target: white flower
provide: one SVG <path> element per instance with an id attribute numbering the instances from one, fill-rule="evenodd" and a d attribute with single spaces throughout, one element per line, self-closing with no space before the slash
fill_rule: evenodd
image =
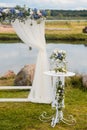
<path id="1" fill-rule="evenodd" d="M 64 51 L 62 52 L 66 54 L 66 51 Z"/>
<path id="2" fill-rule="evenodd" d="M 14 11 L 18 14 L 20 11 L 19 10 L 16 10 Z"/>
<path id="3" fill-rule="evenodd" d="M 32 9 L 30 9 L 30 15 L 34 14 L 33 13 Z"/>
<path id="4" fill-rule="evenodd" d="M 56 59 L 56 62 L 59 62 L 59 59 Z"/>
<path id="5" fill-rule="evenodd" d="M 39 16 L 43 16 L 42 15 L 40 11 L 39 9 L 37 12 L 37 13 Z"/>
<path id="6" fill-rule="evenodd" d="M 59 50 L 59 53 L 62 53 L 63 51 L 64 50 Z"/>
<path id="7" fill-rule="evenodd" d="M 58 50 L 56 49 L 52 52 L 55 54 L 59 53 L 58 52 Z"/>
<path id="8" fill-rule="evenodd" d="M 37 14 L 41 13 L 40 12 L 40 10 L 37 10 Z"/>
<path id="9" fill-rule="evenodd" d="M 2 12 L 7 14 L 11 11 L 9 9 L 4 9 Z"/>

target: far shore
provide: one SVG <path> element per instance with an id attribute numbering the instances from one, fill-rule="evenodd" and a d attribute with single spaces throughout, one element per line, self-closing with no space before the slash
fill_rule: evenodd
<path id="1" fill-rule="evenodd" d="M 48 42 L 51 41 L 55 42 L 62 41 L 66 41 L 67 44 L 70 40 L 70 42 L 75 42 L 80 41 L 76 44 L 83 42 L 84 45 L 84 43 L 87 44 L 87 33 L 83 33 L 84 26 L 85 28 L 87 25 L 87 21 L 73 21 L 75 22 L 69 21 L 53 21 L 51 22 L 46 22 L 45 31 L 45 35 L 46 39 Z M 17 35 L 15 31 L 12 27 L 11 25 L 0 25 L 0 43 L 4 43 L 8 41 L 9 43 L 13 42 L 11 43 L 16 42 L 21 42 L 20 38 Z"/>

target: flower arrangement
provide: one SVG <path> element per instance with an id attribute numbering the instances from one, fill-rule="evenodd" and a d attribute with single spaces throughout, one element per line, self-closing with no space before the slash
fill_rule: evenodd
<path id="1" fill-rule="evenodd" d="M 35 20 L 39 21 L 36 23 L 40 23 L 41 20 L 45 19 L 46 15 L 46 11 L 44 10 L 39 10 L 35 8 L 35 9 L 26 8 L 26 6 L 23 7 L 17 6 L 14 8 L 0 8 L 0 22 L 5 22 L 3 21 L 7 22 L 11 22 L 12 21 L 13 22 L 17 19 L 19 19 L 19 21 L 23 22 L 28 18 Z"/>
<path id="2" fill-rule="evenodd" d="M 53 66 L 53 70 L 56 72 L 65 72 L 66 73 L 67 72 L 66 63 L 67 63 L 66 60 L 66 52 L 63 50 L 61 50 L 55 49 L 51 55 L 50 58 Z"/>

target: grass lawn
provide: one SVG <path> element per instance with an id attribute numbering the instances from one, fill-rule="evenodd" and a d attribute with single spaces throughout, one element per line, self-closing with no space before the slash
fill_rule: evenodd
<path id="1" fill-rule="evenodd" d="M 73 39 L 73 41 L 78 40 L 83 41 L 87 41 L 87 35 L 82 31 L 85 26 L 87 26 L 87 21 L 57 21 L 53 22 L 47 22 L 46 24 L 46 28 L 50 28 L 53 29 L 54 28 L 59 30 L 46 30 L 46 39 L 53 40 L 68 40 L 72 41 Z"/>
<path id="2" fill-rule="evenodd" d="M 78 34 L 76 33 L 81 34 L 82 33 L 82 29 L 86 26 L 87 26 L 87 21 L 56 21 L 54 22 L 46 22 L 46 28 L 55 28 L 55 29 L 59 28 L 60 30 L 57 31 L 57 30 L 53 32 L 54 31 L 46 31 L 47 34 L 51 33 L 51 34 L 55 33 L 56 34 L 57 33 L 58 34 L 62 33 L 60 34 Z M 65 29 L 65 31 L 61 29 L 66 28 L 67 30 L 67 32 Z M 68 29 L 69 29 L 70 30 L 68 30 Z"/>
<path id="3" fill-rule="evenodd" d="M 40 114 L 44 111 L 45 111 L 50 115 L 54 113 L 55 111 L 55 109 L 53 109 L 52 110 L 51 105 L 43 104 L 39 104 L 28 102 L 30 103 L 0 103 L 0 130 L 87 130 L 87 91 L 83 91 L 82 89 L 78 88 L 75 87 L 77 86 L 71 87 L 70 82 L 67 86 L 66 84 L 65 99 L 65 107 L 63 110 L 65 118 L 66 117 L 72 114 L 76 120 L 77 124 L 73 126 L 69 126 L 61 122 L 58 124 L 53 128 L 50 125 L 51 122 L 41 122 L 39 119 Z M 22 97 L 27 98 L 29 92 L 27 91 L 12 90 L 8 91 L 1 90 L 0 93 L 0 98 L 4 98 L 9 97 L 7 98 L 13 97 L 11 98 L 18 97 Z"/>

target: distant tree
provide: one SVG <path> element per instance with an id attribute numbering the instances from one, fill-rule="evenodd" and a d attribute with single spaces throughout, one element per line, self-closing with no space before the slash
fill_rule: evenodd
<path id="1" fill-rule="evenodd" d="M 58 16 L 61 20 L 63 18 L 63 14 L 62 13 L 58 13 Z"/>

